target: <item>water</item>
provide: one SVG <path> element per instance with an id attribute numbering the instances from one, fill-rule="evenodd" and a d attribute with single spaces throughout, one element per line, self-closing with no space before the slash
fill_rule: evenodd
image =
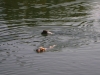
<path id="1" fill-rule="evenodd" d="M 0 3 L 0 75 L 59 75 L 95 75 L 100 75 L 100 29 L 100 16 L 100 1 L 96 0 L 20 0 L 13 0 L 15 1 L 8 0 L 10 1 L 1 0 Z M 35 51 L 38 47 L 42 46 L 46 47 L 53 46 L 51 45 L 56 45 L 56 47 L 43 53 L 36 53 Z M 53 35 L 43 36 L 42 37 L 41 33 L 44 29 L 48 30 L 54 33 Z"/>

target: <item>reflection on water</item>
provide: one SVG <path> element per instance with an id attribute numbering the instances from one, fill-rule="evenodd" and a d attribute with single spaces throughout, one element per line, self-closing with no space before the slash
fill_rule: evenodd
<path id="1" fill-rule="evenodd" d="M 74 75 L 87 74 L 92 75 L 90 74 L 95 74 L 100 75 L 97 73 L 99 73 L 98 69 L 99 69 L 98 65 L 100 61 L 98 60 L 99 54 L 99 50 L 100 35 L 99 31 L 100 33 L 99 27 L 100 29 L 99 23 L 100 19 L 99 17 L 100 13 L 99 8 L 100 10 L 100 2 L 98 1 L 93 1 L 87 0 L 89 1 L 75 0 L 20 0 L 22 1 L 18 0 L 11 1 L 1 0 L 0 3 L 0 68 L 0 75 L 6 75 L 10 74 L 11 75 L 15 74 L 20 75 L 26 75 L 28 74 L 33 75 L 33 73 L 36 75 L 42 74 L 43 75 L 52 75 L 50 74 L 56 75 L 60 74 L 65 75 L 68 73 L 68 75 Z M 41 46 L 46 47 L 52 46 L 53 45 L 57 45 L 56 47 L 51 50 L 44 53 L 37 54 L 35 51 L 37 48 Z M 55 34 L 46 36 L 42 36 L 41 33 L 44 30 L 48 30 Z M 80 50 L 82 47 L 82 50 L 87 50 L 87 52 L 83 52 L 83 54 Z M 93 44 L 93 48 L 89 48 L 89 47 L 92 43 Z M 74 53 L 73 50 L 77 51 L 79 52 Z M 95 48 L 97 52 L 93 51 Z M 90 49 L 92 52 L 88 53 Z M 94 70 L 98 70 L 94 72 L 93 73 Z"/>

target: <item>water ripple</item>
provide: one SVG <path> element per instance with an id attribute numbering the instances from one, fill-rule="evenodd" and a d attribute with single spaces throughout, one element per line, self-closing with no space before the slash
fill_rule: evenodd
<path id="1" fill-rule="evenodd" d="M 16 75 L 14 74 L 21 75 L 33 75 L 31 74 L 40 75 L 38 74 L 45 75 L 59 75 L 57 74 L 64 75 L 68 74 L 71 75 L 78 75 L 85 74 L 83 75 L 92 74 L 99 74 L 99 66 L 98 66 L 100 63 L 99 59 L 100 55 L 99 51 L 100 41 L 99 24 L 100 20 L 98 16 L 100 3 L 94 1 L 70 0 L 65 1 L 63 0 L 57 0 L 53 1 L 53 0 L 46 2 L 46 0 L 43 1 L 39 0 L 26 0 L 16 1 L 18 0 L 7 1 L 1 0 L 0 7 L 0 36 L 0 75 Z M 41 46 L 48 48 L 48 47 L 56 44 L 55 48 L 51 49 L 52 50 L 47 50 L 47 52 L 36 54 L 35 50 Z M 44 29 L 50 31 L 55 34 L 46 36 L 42 36 L 41 33 Z"/>

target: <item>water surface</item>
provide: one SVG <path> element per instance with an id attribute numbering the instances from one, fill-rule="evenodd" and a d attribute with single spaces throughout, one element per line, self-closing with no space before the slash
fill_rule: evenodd
<path id="1" fill-rule="evenodd" d="M 67 0 L 20 0 L 22 1 L 18 0 L 11 1 L 1 0 L 0 3 L 0 75 L 34 75 L 64 75 L 92 75 L 97 74 L 95 75 L 100 75 L 100 46 L 100 17 L 100 1 L 96 0 Z M 48 47 L 52 45 L 56 45 L 56 47 L 43 53 L 36 53 L 35 50 L 39 47 L 41 46 Z M 54 33 L 53 35 L 43 36 L 42 37 L 41 33 L 44 29 L 50 31 Z"/>

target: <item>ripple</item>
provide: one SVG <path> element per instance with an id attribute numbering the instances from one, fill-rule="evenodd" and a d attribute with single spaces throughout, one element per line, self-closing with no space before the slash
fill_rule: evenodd
<path id="1" fill-rule="evenodd" d="M 0 15 L 1 19 L 0 24 L 0 75 L 8 75 L 6 74 L 13 75 L 15 74 L 20 75 L 25 75 L 29 74 L 32 75 L 33 73 L 36 75 L 42 74 L 43 75 L 51 75 L 49 74 L 56 75 L 60 74 L 63 75 L 69 74 L 73 75 L 77 75 L 84 74 L 84 75 L 89 74 L 99 74 L 98 68 L 99 69 L 98 65 L 100 64 L 99 57 L 100 53 L 99 49 L 100 39 L 100 34 L 98 30 L 97 32 L 97 27 L 99 30 L 99 18 L 96 14 L 100 13 L 98 12 L 100 11 L 95 11 L 99 9 L 99 3 L 94 1 L 70 0 L 68 2 L 58 1 L 43 2 L 42 4 L 40 0 L 31 1 L 33 0 L 25 1 L 16 1 L 8 2 L 1 0 L 4 1 L 0 3 Z M 35 51 L 38 47 L 42 46 L 47 48 L 52 45 L 56 45 L 53 49 L 49 50 L 47 50 L 47 52 L 37 54 Z M 41 33 L 44 30 L 48 30 L 55 34 L 46 36 L 42 36 Z M 6 7 L 11 4 L 12 3 L 11 7 Z"/>

